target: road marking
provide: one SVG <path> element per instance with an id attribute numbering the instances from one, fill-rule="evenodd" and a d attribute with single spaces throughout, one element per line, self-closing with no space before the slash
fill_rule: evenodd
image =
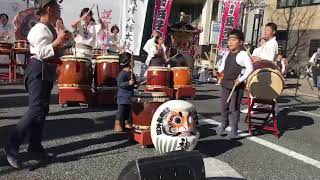
<path id="1" fill-rule="evenodd" d="M 301 112 L 306 114 L 318 117 L 320 117 L 320 115 L 313 113 L 308 112 L 299 110 L 294 107 L 284 107 L 284 109 L 294 109 L 298 111 L 296 112 Z"/>
<path id="2" fill-rule="evenodd" d="M 276 151 L 291 157 L 301 161 L 305 163 L 313 166 L 320 169 L 320 161 L 314 159 L 304 155 L 291 150 L 281 146 L 275 144 L 260 138 L 252 136 L 250 134 L 240 131 L 239 132 L 239 136 L 247 139 L 259 144 Z M 220 125 L 222 124 L 212 119 L 200 119 L 200 124 L 209 124 Z M 231 131 L 231 128 L 229 127 L 225 130 L 230 131 Z"/>

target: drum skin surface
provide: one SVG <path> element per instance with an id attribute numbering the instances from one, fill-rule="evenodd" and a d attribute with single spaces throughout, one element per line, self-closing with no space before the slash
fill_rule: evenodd
<path id="1" fill-rule="evenodd" d="M 119 61 L 119 57 L 117 56 L 99 56 L 96 61 L 97 81 L 97 86 L 101 87 L 102 86 L 108 86 L 110 87 L 117 86 L 117 81 L 116 79 L 120 71 Z"/>
<path id="2" fill-rule="evenodd" d="M 91 86 L 92 82 L 92 67 L 89 59 L 84 58 L 80 58 L 72 56 L 64 56 L 62 57 L 61 58 L 61 62 L 59 66 L 59 71 L 58 84 L 69 84 L 82 85 Z"/>
<path id="3" fill-rule="evenodd" d="M 159 67 L 153 66 L 154 67 L 149 67 L 147 71 L 147 85 L 156 86 L 169 86 L 170 80 L 170 70 L 167 68 L 163 67 Z"/>
<path id="4" fill-rule="evenodd" d="M 171 68 L 171 69 L 173 73 L 173 82 L 175 87 L 190 85 L 192 84 L 192 76 L 190 68 L 184 67 L 174 67 L 176 68 Z"/>
<path id="5" fill-rule="evenodd" d="M 256 98 L 261 99 L 265 99 L 270 100 L 275 99 L 280 96 L 283 90 L 284 86 L 284 81 L 282 76 L 280 72 L 277 70 L 269 68 L 266 68 L 262 69 L 258 69 L 256 70 L 248 77 L 247 82 L 247 88 L 251 95 Z"/>

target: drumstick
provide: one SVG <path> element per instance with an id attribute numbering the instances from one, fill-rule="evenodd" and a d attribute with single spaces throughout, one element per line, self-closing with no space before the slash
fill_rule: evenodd
<path id="1" fill-rule="evenodd" d="M 101 19 L 100 16 L 98 5 L 98 3 L 96 6 L 98 19 Z"/>
<path id="2" fill-rule="evenodd" d="M 235 83 L 231 91 L 227 100 L 227 103 L 229 103 L 232 96 L 234 92 L 236 87 L 237 87 L 237 84 Z M 238 76 L 238 77 L 239 78 L 241 75 Z"/>

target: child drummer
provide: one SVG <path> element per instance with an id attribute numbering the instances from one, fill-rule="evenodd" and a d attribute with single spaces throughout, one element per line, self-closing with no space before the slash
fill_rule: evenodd
<path id="1" fill-rule="evenodd" d="M 40 16 L 40 22 L 31 28 L 27 38 L 30 43 L 30 51 L 32 55 L 31 63 L 28 67 L 25 74 L 25 85 L 28 92 L 29 108 L 14 129 L 5 148 L 4 148 L 7 160 L 13 168 L 20 168 L 21 166 L 20 160 L 18 157 L 20 144 L 21 145 L 25 139 L 29 134 L 28 152 L 32 154 L 37 160 L 42 160 L 51 158 L 50 154 L 48 154 L 42 144 L 42 136 L 45 120 L 49 110 L 49 104 L 51 91 L 53 87 L 53 83 L 56 79 L 56 72 L 57 64 L 50 63 L 59 58 L 60 45 L 63 44 L 67 34 L 63 31 L 56 32 L 54 25 L 61 15 L 60 6 L 56 0 L 40 0 L 35 2 L 36 13 Z"/>
<path id="2" fill-rule="evenodd" d="M 132 55 L 130 53 L 124 52 L 126 53 L 121 54 L 119 59 L 120 63 L 120 68 L 122 69 L 117 78 L 118 91 L 117 98 L 118 110 L 115 122 L 114 129 L 115 132 L 123 132 L 125 128 L 126 129 L 132 129 L 132 125 L 131 125 L 129 120 L 131 112 L 131 98 L 133 95 L 134 89 L 136 82 L 134 75 L 131 72 L 131 61 Z"/>
<path id="3" fill-rule="evenodd" d="M 241 50 L 244 40 L 244 34 L 238 30 L 234 30 L 229 33 L 228 38 L 228 44 L 229 52 L 223 57 L 222 62 L 218 70 L 219 73 L 224 73 L 224 77 L 221 81 L 222 88 L 221 93 L 221 124 L 217 131 L 218 136 L 222 134 L 230 123 L 231 131 L 228 135 L 228 139 L 232 139 L 236 138 L 238 129 L 238 124 L 240 117 L 240 106 L 241 100 L 243 96 L 244 90 L 244 82 L 253 70 L 252 62 L 249 56 L 246 51 Z M 230 102 L 226 102 L 233 88 L 233 86 L 236 86 L 235 90 L 231 96 Z M 229 119 L 228 110 L 231 114 L 231 119 Z"/>

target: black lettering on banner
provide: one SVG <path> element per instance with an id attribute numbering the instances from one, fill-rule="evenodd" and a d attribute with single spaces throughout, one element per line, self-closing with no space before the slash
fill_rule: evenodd
<path id="1" fill-rule="evenodd" d="M 228 16 L 226 19 L 226 21 L 225 26 L 229 26 L 233 27 L 234 25 L 234 17 L 232 16 Z"/>
<path id="2" fill-rule="evenodd" d="M 160 9 L 157 16 L 157 19 L 163 19 L 163 21 L 166 17 L 166 10 L 164 9 Z"/>
<path id="3" fill-rule="evenodd" d="M 159 31 L 163 28 L 164 24 L 164 20 L 162 19 L 158 19 L 156 25 L 156 30 Z"/>
<path id="4" fill-rule="evenodd" d="M 160 7 L 166 7 L 166 4 L 167 0 L 162 0 L 160 4 Z"/>
<path id="5" fill-rule="evenodd" d="M 234 14 L 235 6 L 234 4 L 231 4 L 229 8 L 228 15 L 233 15 Z"/>

